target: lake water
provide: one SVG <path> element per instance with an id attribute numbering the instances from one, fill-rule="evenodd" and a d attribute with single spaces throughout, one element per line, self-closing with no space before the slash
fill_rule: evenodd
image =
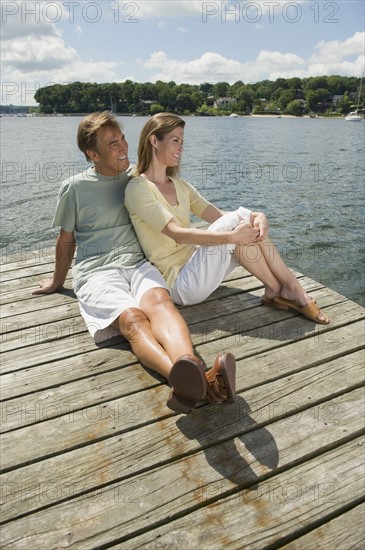
<path id="1" fill-rule="evenodd" d="M 214 118 L 188 117 L 185 132 L 185 149 L 181 172 L 183 177 L 192 183 L 211 201 L 221 208 L 227 210 L 243 205 L 252 209 L 265 211 L 269 219 L 271 235 L 288 265 L 359 303 L 364 303 L 364 122 L 353 123 L 338 119 L 309 119 L 254 117 L 238 118 L 220 117 Z M 76 133 L 80 117 L 56 117 L 32 118 L 2 117 L 1 122 L 2 186 L 1 209 L 2 256 L 22 251 L 40 250 L 53 245 L 57 232 L 50 228 L 60 183 L 64 178 L 85 168 L 87 163 L 76 147 Z M 126 117 L 122 119 L 128 142 L 131 162 L 135 162 L 138 136 L 146 117 Z"/>

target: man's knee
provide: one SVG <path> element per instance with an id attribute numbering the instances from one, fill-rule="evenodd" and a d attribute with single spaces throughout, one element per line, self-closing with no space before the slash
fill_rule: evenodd
<path id="1" fill-rule="evenodd" d="M 132 343 L 137 341 L 139 335 L 145 328 L 147 323 L 149 326 L 149 321 L 146 316 L 141 309 L 135 308 L 130 308 L 126 310 L 119 316 L 118 321 L 119 329 L 121 333 L 128 341 Z"/>

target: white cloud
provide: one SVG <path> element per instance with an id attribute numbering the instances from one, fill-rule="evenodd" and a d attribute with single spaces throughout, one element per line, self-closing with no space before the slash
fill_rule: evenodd
<path id="1" fill-rule="evenodd" d="M 275 71 L 285 70 L 290 66 L 293 70 L 303 69 L 305 65 L 305 61 L 297 55 L 288 53 L 283 55 L 279 52 L 271 52 L 263 50 L 259 54 L 255 60 L 243 63 L 233 59 L 229 59 L 215 52 L 206 52 L 200 58 L 189 61 L 180 61 L 168 58 L 165 52 L 154 52 L 144 66 L 149 69 L 158 69 L 161 71 L 153 75 L 152 80 L 162 80 L 169 81 L 173 80 L 178 83 L 193 83 L 226 81 L 232 83 L 241 80 L 248 82 L 256 81 L 265 78 L 270 78 L 270 74 Z"/>
<path id="2" fill-rule="evenodd" d="M 353 36 L 343 41 L 335 40 L 326 42 L 322 41 L 315 46 L 315 50 L 309 61 L 312 63 L 335 63 L 339 62 L 347 57 L 354 56 L 359 56 L 364 53 L 365 41 L 365 32 L 356 32 Z"/>
<path id="3" fill-rule="evenodd" d="M 326 42 L 322 41 L 316 45 L 313 53 L 310 57 L 308 63 L 308 74 L 314 76 L 319 76 L 325 74 L 334 74 L 343 75 L 360 76 L 364 73 L 365 65 L 364 47 L 365 43 L 365 32 L 356 32 L 353 36 L 343 41 L 335 40 Z"/>
<path id="4" fill-rule="evenodd" d="M 59 68 L 73 61 L 78 56 L 74 48 L 66 47 L 62 39 L 58 34 L 54 36 L 44 36 L 40 37 L 34 36 L 26 36 L 14 41 L 3 43 L 2 57 L 2 61 L 8 68 L 19 69 L 26 73 L 36 70 L 43 72 Z"/>
<path id="5" fill-rule="evenodd" d="M 161 51 L 153 53 L 143 65 L 148 69 L 159 70 L 151 77 L 152 81 L 156 80 L 173 81 L 180 83 L 193 83 L 226 81 L 232 83 L 241 80 L 245 82 L 254 82 L 265 79 L 274 80 L 280 77 L 287 78 L 297 76 L 302 78 L 312 76 L 338 74 L 345 76 L 360 76 L 364 70 L 364 56 L 363 49 L 364 33 L 356 33 L 351 37 L 343 41 L 321 42 L 315 46 L 315 50 L 309 59 L 305 59 L 294 53 L 283 53 L 276 51 L 261 50 L 255 59 L 243 63 L 237 60 L 227 58 L 215 52 L 207 52 L 197 59 L 189 60 L 182 60 L 170 59 L 165 52 Z"/>
<path id="6" fill-rule="evenodd" d="M 237 74 L 242 68 L 242 64 L 237 61 L 228 59 L 217 53 L 211 52 L 206 52 L 198 59 L 190 61 L 180 61 L 169 59 L 165 53 L 161 51 L 159 52 L 154 52 L 144 66 L 151 69 L 159 69 L 162 71 L 154 75 L 153 79 L 189 83 L 200 83 L 205 80 L 216 81 L 231 80 L 233 74 Z M 209 75 L 209 79 L 205 78 L 205 75 Z"/>
<path id="7" fill-rule="evenodd" d="M 4 12 L 4 2 L 2 6 L 2 51 L 1 58 L 2 70 L 1 103 L 23 104 L 30 105 L 35 104 L 33 97 L 35 91 L 41 86 L 52 83 L 66 83 L 78 80 L 85 81 L 101 82 L 118 80 L 117 70 L 121 63 L 110 61 L 103 62 L 81 59 L 75 49 L 66 45 L 61 33 L 51 21 L 65 16 L 65 6 L 59 2 L 16 2 L 8 3 L 8 11 Z M 75 31 L 78 36 L 82 33 L 81 27 L 77 25 Z"/>
<path id="8" fill-rule="evenodd" d="M 97 82 L 120 82 L 126 80 L 121 68 L 123 56 L 117 56 L 115 61 L 97 61 L 83 57 L 67 43 L 56 20 L 70 21 L 70 13 L 66 9 L 68 3 L 44 0 L 38 2 L 18 0 L 1 4 L 2 9 L 6 4 L 14 13 L 2 13 L 2 103 L 34 104 L 31 92 L 26 92 L 26 98 L 19 93 L 23 85 L 26 90 L 34 90 L 38 87 L 50 83 L 65 83 L 77 80 Z M 286 52 L 272 51 L 266 48 L 247 61 L 227 57 L 216 51 L 207 51 L 197 58 L 175 59 L 164 51 L 157 51 L 137 63 L 140 67 L 148 70 L 139 73 L 142 82 L 159 80 L 192 83 L 227 81 L 232 84 L 237 81 L 254 82 L 265 79 L 274 80 L 279 77 L 304 77 L 331 74 L 360 76 L 364 70 L 364 32 L 358 32 L 344 40 L 322 41 L 316 44 L 308 58 L 303 58 L 292 51 Z M 201 13 L 202 1 L 192 0 L 181 1 L 177 0 L 158 1 L 152 0 L 139 0 L 127 4 L 139 6 L 140 13 L 134 16 L 140 17 L 143 9 L 143 17 L 156 17 L 155 25 L 164 32 L 179 33 L 189 32 L 188 22 L 181 20 L 173 24 L 165 18 L 194 16 Z M 284 5 L 295 4 L 299 6 L 305 0 L 299 0 L 295 3 L 279 0 L 269 4 L 269 0 L 256 0 L 255 4 L 268 12 L 270 4 L 280 10 Z M 84 29 L 74 21 L 74 37 L 81 37 Z M 94 4 L 83 0 L 79 0 L 79 13 L 85 5 Z M 133 73 L 137 68 L 127 66 L 127 60 L 125 70 Z M 42 17 L 38 17 L 37 10 L 45 10 Z M 231 0 L 228 7 L 236 4 Z M 110 15 L 103 7 L 103 13 Z M 211 3 L 220 7 L 219 2 Z"/>

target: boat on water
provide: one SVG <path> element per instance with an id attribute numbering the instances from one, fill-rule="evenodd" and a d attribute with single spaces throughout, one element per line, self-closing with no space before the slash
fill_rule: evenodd
<path id="1" fill-rule="evenodd" d="M 349 113 L 345 118 L 346 121 L 355 121 L 355 122 L 363 120 L 363 118 L 359 113 L 359 107 L 361 94 L 362 86 L 362 81 L 363 79 L 361 78 L 359 94 L 358 95 L 358 99 L 357 106 L 356 110 Z"/>
<path id="2" fill-rule="evenodd" d="M 357 110 L 350 112 L 345 118 L 346 121 L 359 121 L 363 120 L 363 118 L 362 116 L 358 114 L 358 110 Z"/>

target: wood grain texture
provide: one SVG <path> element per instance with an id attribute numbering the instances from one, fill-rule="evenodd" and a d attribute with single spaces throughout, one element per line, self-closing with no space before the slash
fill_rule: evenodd
<path id="1" fill-rule="evenodd" d="M 2 478 L 1 527 L 1 548 L 51 549 L 58 548 L 198 549 L 247 549 L 284 548 L 290 550 L 339 548 L 363 549 L 364 538 L 360 528 L 363 519 L 364 429 L 364 308 L 301 274 L 295 274 L 332 320 L 329 326 L 319 326 L 291 311 L 281 311 L 261 306 L 262 284 L 242 269 L 236 269 L 203 305 L 179 308 L 191 331 L 195 350 L 210 367 L 219 351 L 231 351 L 237 357 L 237 398 L 235 404 L 200 407 L 187 416 L 174 414 L 165 405 L 170 390 L 163 379 L 143 368 L 122 339 L 98 348 L 89 336 L 78 311 L 70 277 L 66 283 L 66 291 L 52 296 L 30 296 L 39 279 L 52 272 L 52 249 L 6 258 L 3 268 L 2 304 L 1 455 Z"/>

